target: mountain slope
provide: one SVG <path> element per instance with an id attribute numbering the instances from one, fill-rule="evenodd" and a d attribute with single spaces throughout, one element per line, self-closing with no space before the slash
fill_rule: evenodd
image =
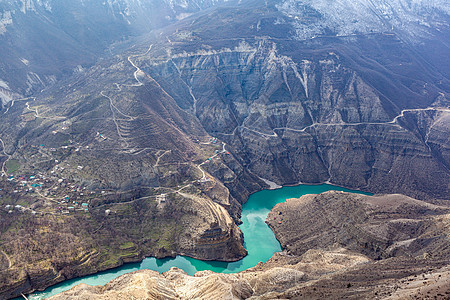
<path id="1" fill-rule="evenodd" d="M 397 192 L 423 198 L 430 197 L 446 198 L 448 194 L 449 168 L 445 158 L 448 152 L 448 104 L 449 80 L 432 64 L 421 55 L 417 46 L 404 40 L 410 36 L 402 32 L 384 32 L 384 28 L 379 28 L 380 33 L 353 33 L 352 37 L 342 37 L 327 33 L 306 42 L 291 38 L 279 10 L 269 5 L 259 11 L 252 8 L 219 8 L 203 16 L 183 22 L 156 45 L 146 57 L 140 58 L 141 68 L 155 79 L 177 102 L 179 106 L 194 113 L 210 134 L 226 142 L 244 165 L 253 173 L 281 184 L 328 181 L 336 184 L 378 192 Z M 238 21 L 231 23 L 221 21 L 235 15 Z M 300 10 L 305 19 L 312 12 Z M 422 41 L 435 38 L 430 34 Z M 434 135 L 438 144 L 429 140 Z M 224 33 L 219 38 L 215 32 Z"/>
<path id="2" fill-rule="evenodd" d="M 118 0 L 100 1 L 57 1 L 51 0 L 39 1 L 1 0 L 0 5 L 0 54 L 2 58 L 0 65 L 0 90 L 1 106 L 6 105 L 10 100 L 29 96 L 37 93 L 53 84 L 58 80 L 66 78 L 74 73 L 82 72 L 84 68 L 91 66 L 100 58 L 130 46 L 130 40 L 142 34 L 147 34 L 152 30 L 174 22 L 191 14 L 222 2 L 221 0 L 201 1 L 168 1 L 164 0 L 150 1 Z"/>

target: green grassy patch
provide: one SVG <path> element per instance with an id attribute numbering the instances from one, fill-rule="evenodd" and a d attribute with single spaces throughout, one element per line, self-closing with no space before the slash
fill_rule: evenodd
<path id="1" fill-rule="evenodd" d="M 122 244 L 118 247 L 122 250 L 131 249 L 129 248 L 134 248 L 136 245 L 132 242 L 127 242 Z"/>
<path id="2" fill-rule="evenodd" d="M 7 173 L 10 174 L 15 172 L 20 168 L 20 164 L 19 161 L 12 159 L 10 160 L 8 160 L 5 165 L 7 169 Z"/>
<path id="3" fill-rule="evenodd" d="M 101 269 L 106 269 L 110 268 L 115 267 L 117 266 L 119 261 L 117 257 L 109 257 L 109 259 L 100 262 L 99 267 Z"/>
<path id="4" fill-rule="evenodd" d="M 140 254 L 137 252 L 129 252 L 125 253 L 121 253 L 120 256 L 122 259 L 131 258 L 137 257 Z"/>

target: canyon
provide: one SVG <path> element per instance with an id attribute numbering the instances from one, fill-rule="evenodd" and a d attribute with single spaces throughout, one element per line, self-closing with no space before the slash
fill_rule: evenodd
<path id="1" fill-rule="evenodd" d="M 267 221 L 286 250 L 277 253 L 267 262 L 236 274 L 219 274 L 208 271 L 197 272 L 194 276 L 189 276 L 182 270 L 175 268 L 162 274 L 148 269 L 122 275 L 104 286 L 90 286 L 82 284 L 49 299 L 130 299 L 134 297 L 146 299 L 212 299 L 295 299 L 306 298 L 310 299 L 329 298 L 390 299 L 430 298 L 445 299 L 450 294 L 448 260 L 449 245 L 447 236 L 450 208 L 447 203 L 443 205 L 435 205 L 400 195 L 367 196 L 333 191 L 315 195 L 307 195 L 278 204 L 270 211 Z"/>
<path id="2" fill-rule="evenodd" d="M 54 1 L 4 1 L 0 2 L 0 86 L 1 195 L 0 295 L 11 298 L 67 279 L 104 270 L 149 256 L 166 257 L 181 254 L 205 260 L 236 261 L 246 255 L 239 226 L 242 206 L 251 194 L 268 187 L 267 180 L 276 185 L 293 185 L 301 183 L 327 183 L 379 194 L 404 194 L 385 198 L 397 204 L 406 196 L 438 206 L 448 200 L 450 179 L 449 130 L 449 12 L 445 1 L 342 1 L 341 6 L 323 1 L 143 1 L 119 0 L 97 4 L 92 1 L 74 1 L 71 5 Z M 390 251 L 406 253 L 403 247 L 389 249 L 379 236 L 377 256 L 368 250 L 359 253 L 356 258 L 368 261 L 393 256 Z M 338 242 L 343 251 L 357 251 L 348 241 L 357 242 L 356 236 L 344 234 Z M 401 269 L 410 262 L 396 257 L 393 264 Z M 291 243 L 278 233 L 279 241 L 289 251 Z M 165 275 L 138 273 L 150 281 Z M 185 278 L 180 271 L 174 271 L 174 277 Z M 427 245 L 411 243 L 419 250 Z M 314 248 L 293 243 L 300 249 Z"/>

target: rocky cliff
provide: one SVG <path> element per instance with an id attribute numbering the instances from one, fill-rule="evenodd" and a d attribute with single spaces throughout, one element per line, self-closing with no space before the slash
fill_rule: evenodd
<path id="1" fill-rule="evenodd" d="M 371 72 L 353 64 L 359 57 L 348 57 L 355 43 L 337 40 L 333 53 L 329 49 L 329 42 L 306 46 L 292 56 L 283 55 L 284 49 L 290 43 L 267 39 L 245 42 L 230 43 L 215 50 L 204 48 L 193 53 L 179 52 L 199 42 L 193 41 L 177 40 L 170 55 L 163 54 L 158 58 L 158 48 L 143 62 L 143 69 L 153 76 L 180 106 L 193 112 L 211 135 L 216 136 L 225 142 L 241 163 L 253 173 L 280 184 L 331 182 L 335 184 L 377 192 L 398 192 L 422 198 L 446 198 L 449 191 L 448 153 L 447 138 L 449 113 L 447 96 L 436 87 L 419 83 L 422 79 L 409 82 L 398 81 L 396 72 L 373 65 Z M 355 42 L 379 47 L 380 39 L 394 47 L 398 41 L 380 36 L 366 41 Z M 395 87 L 390 80 L 397 81 Z M 430 172 L 438 176 L 429 176 Z"/>
<path id="2" fill-rule="evenodd" d="M 449 208 L 447 204 L 443 205 L 434 205 L 401 195 L 391 195 L 367 196 L 331 191 L 318 195 L 309 195 L 303 196 L 299 199 L 290 199 L 283 203 L 276 205 L 269 214 L 267 220 L 283 247 L 290 253 L 297 255 L 301 255 L 312 248 L 325 249 L 332 245 L 337 244 L 349 250 L 356 251 L 376 260 L 384 259 L 395 256 L 441 258 L 450 256 L 446 231 L 448 227 Z M 306 226 L 312 222 L 315 226 Z"/>

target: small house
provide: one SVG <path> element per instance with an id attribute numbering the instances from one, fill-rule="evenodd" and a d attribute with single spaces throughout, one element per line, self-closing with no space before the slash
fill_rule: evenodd
<path id="1" fill-rule="evenodd" d="M 166 203 L 167 198 L 167 194 L 161 194 L 156 196 L 156 201 L 157 199 L 158 204 L 165 203 Z"/>

